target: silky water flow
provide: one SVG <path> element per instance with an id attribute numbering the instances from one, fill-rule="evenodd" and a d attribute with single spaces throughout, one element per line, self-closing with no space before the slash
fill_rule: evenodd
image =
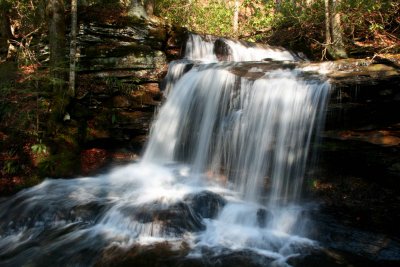
<path id="1" fill-rule="evenodd" d="M 213 52 L 213 40 L 205 40 L 197 35 L 191 35 L 186 46 L 186 58 L 172 63 L 164 83 L 167 99 L 154 120 L 147 146 L 140 161 L 99 176 L 73 179 L 49 179 L 0 203 L 0 266 L 46 266 L 50 261 L 53 266 L 92 266 L 107 247 L 116 246 L 125 248 L 147 245 L 166 241 L 179 247 L 183 242 L 189 245 L 191 251 L 186 257 L 204 257 L 205 247 L 209 256 L 235 251 L 248 251 L 267 258 L 276 266 L 289 266 L 285 261 L 305 247 L 318 245 L 307 238 L 302 226 L 300 196 L 306 164 L 310 157 L 310 144 L 323 122 L 326 99 L 329 91 L 329 84 L 322 79 L 306 73 L 298 68 L 275 68 L 266 72 L 256 65 L 263 59 L 294 61 L 295 57 L 289 52 L 263 48 L 249 48 L 238 42 L 226 40 L 232 54 L 232 62 L 218 62 Z"/>

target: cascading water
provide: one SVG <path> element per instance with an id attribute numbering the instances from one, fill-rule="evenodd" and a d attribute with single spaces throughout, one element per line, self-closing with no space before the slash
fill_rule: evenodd
<path id="1" fill-rule="evenodd" d="M 98 257 L 113 246 L 126 248 L 160 242 L 183 243 L 190 245 L 189 258 L 216 257 L 240 250 L 261 259 L 260 266 L 288 266 L 286 259 L 315 244 L 294 229 L 301 209 L 297 207 L 310 146 L 317 125 L 322 119 L 329 84 L 290 65 L 279 64 L 279 68 L 272 67 L 274 63 L 217 62 L 212 42 L 202 40 L 200 36 L 192 35 L 186 47 L 186 59 L 172 64 L 165 82 L 168 98 L 155 119 L 147 146 L 141 161 L 100 176 L 67 180 L 48 180 L 38 186 L 22 192 L 0 204 L 0 266 L 44 266 L 50 264 L 60 266 L 91 266 L 98 262 Z M 289 52 L 246 48 L 239 43 L 226 41 L 233 60 L 252 61 L 267 58 L 281 60 L 295 60 Z"/>

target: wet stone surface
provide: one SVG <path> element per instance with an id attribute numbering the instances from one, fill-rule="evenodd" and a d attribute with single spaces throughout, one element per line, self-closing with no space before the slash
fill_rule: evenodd
<path id="1" fill-rule="evenodd" d="M 185 197 L 185 200 L 193 210 L 196 213 L 203 218 L 215 218 L 226 204 L 226 200 L 218 194 L 208 191 L 202 191 L 202 192 L 195 194 L 190 195 Z"/>

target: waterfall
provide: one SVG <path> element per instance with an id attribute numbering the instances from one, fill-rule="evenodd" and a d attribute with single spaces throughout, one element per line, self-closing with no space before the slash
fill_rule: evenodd
<path id="1" fill-rule="evenodd" d="M 168 163 L 183 161 L 188 164 L 196 175 L 207 173 L 220 177 L 224 176 L 234 185 L 234 189 L 240 192 L 245 200 L 257 202 L 264 196 L 265 183 L 270 184 L 269 205 L 274 206 L 299 199 L 311 139 L 316 125 L 321 123 L 325 102 L 329 87 L 328 83 L 320 80 L 302 77 L 303 71 L 296 69 L 283 68 L 264 73 L 255 80 L 251 74 L 261 72 L 256 66 L 246 70 L 248 78 L 235 75 L 235 69 L 245 69 L 234 62 L 214 63 L 208 62 L 213 56 L 212 42 L 203 40 L 199 35 L 192 35 L 186 48 L 187 58 L 205 57 L 207 63 L 195 65 L 182 76 L 182 70 L 176 79 L 171 79 L 168 84 L 173 84 L 173 89 L 154 123 L 143 160 L 147 162 Z M 229 40 L 228 44 L 235 53 L 243 56 L 232 58 L 248 59 L 261 58 L 267 54 L 271 55 L 269 50 L 261 52 L 251 50 L 245 53 L 246 49 Z M 286 58 L 289 52 L 285 51 L 278 58 Z M 176 73 L 176 65 L 172 65 L 171 74 Z"/>
<path id="2" fill-rule="evenodd" d="M 182 250 L 183 256 L 195 259 L 229 257 L 230 253 L 241 252 L 250 259 L 258 259 L 258 266 L 289 266 L 287 259 L 303 253 L 304 249 L 317 246 L 301 229 L 301 209 L 300 199 L 304 174 L 310 151 L 310 144 L 323 121 L 326 98 L 329 90 L 329 84 L 321 78 L 298 67 L 292 53 L 282 49 L 243 44 L 237 41 L 191 35 L 186 46 L 186 58 L 172 63 L 163 84 L 167 99 L 156 115 L 142 160 L 99 176 L 73 179 L 49 179 L 0 203 L 0 266 L 102 266 L 100 255 L 107 255 L 121 247 L 124 252 L 141 247 L 143 251 L 151 244 L 168 242 L 175 250 Z"/>
<path id="3" fill-rule="evenodd" d="M 218 38 L 211 36 L 207 36 L 201 37 L 200 35 L 190 34 L 186 45 L 185 54 L 185 58 L 192 60 L 197 60 L 209 62 L 213 62 L 218 61 L 218 56 L 228 56 L 227 60 L 236 62 L 243 61 L 259 61 L 267 59 L 271 60 L 295 60 L 297 56 L 285 49 L 278 47 L 262 46 L 249 43 L 243 43 L 241 42 L 223 38 Z M 230 55 L 220 55 L 228 53 Z"/>

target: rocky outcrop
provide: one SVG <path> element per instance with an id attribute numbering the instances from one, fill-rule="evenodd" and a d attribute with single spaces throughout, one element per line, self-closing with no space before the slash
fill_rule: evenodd
<path id="1" fill-rule="evenodd" d="M 202 221 L 202 218 L 196 215 L 187 203 L 183 202 L 178 202 L 171 205 L 166 205 L 165 203 L 153 202 L 155 203 L 146 204 L 142 206 L 126 208 L 121 211 L 125 214 L 130 215 L 132 221 L 134 221 L 142 225 L 151 225 L 152 231 L 151 235 L 158 236 L 172 236 L 177 237 L 182 235 L 187 232 L 194 232 L 204 230 L 205 226 Z"/>
<path id="2" fill-rule="evenodd" d="M 327 75 L 333 84 L 330 100 L 328 104 L 325 131 L 322 132 L 321 141 L 317 146 L 318 152 L 318 163 L 309 174 L 310 184 L 313 184 L 313 190 L 324 203 L 322 207 L 323 212 L 330 214 L 349 225 L 369 231 L 399 236 L 398 224 L 400 211 L 400 201 L 398 197 L 400 190 L 398 183 L 400 176 L 400 161 L 399 157 L 400 147 L 400 70 L 396 65 L 368 60 L 345 60 L 331 63 L 322 63 L 329 67 Z"/>
<path id="3" fill-rule="evenodd" d="M 87 120 L 85 140 L 105 139 L 129 142 L 142 138 L 147 134 L 150 119 L 154 113 L 154 109 L 161 99 L 161 94 L 157 84 L 165 74 L 167 67 L 167 61 L 163 46 L 166 39 L 166 28 L 144 23 L 121 26 L 91 23 L 87 24 L 80 24 L 79 45 L 80 49 L 79 74 L 77 93 L 78 102 L 89 108 L 89 112 L 82 118 L 82 114 L 72 111 L 73 118 L 77 118 Z"/>
<path id="4" fill-rule="evenodd" d="M 88 155 L 91 149 L 107 149 L 107 155 L 111 155 L 119 149 L 136 153 L 140 151 L 147 137 L 151 120 L 163 96 L 160 90 L 160 84 L 167 71 L 169 60 L 180 57 L 182 40 L 185 31 L 168 26 L 158 21 L 151 21 L 122 19 L 109 22 L 103 19 L 93 19 L 89 16 L 80 21 L 78 39 L 78 72 L 76 97 L 68 108 L 69 124 L 79 132 L 79 140 L 83 148 L 82 156 Z M 82 161 L 88 161 L 84 157 Z M 129 160 L 133 157 L 129 155 Z"/>

